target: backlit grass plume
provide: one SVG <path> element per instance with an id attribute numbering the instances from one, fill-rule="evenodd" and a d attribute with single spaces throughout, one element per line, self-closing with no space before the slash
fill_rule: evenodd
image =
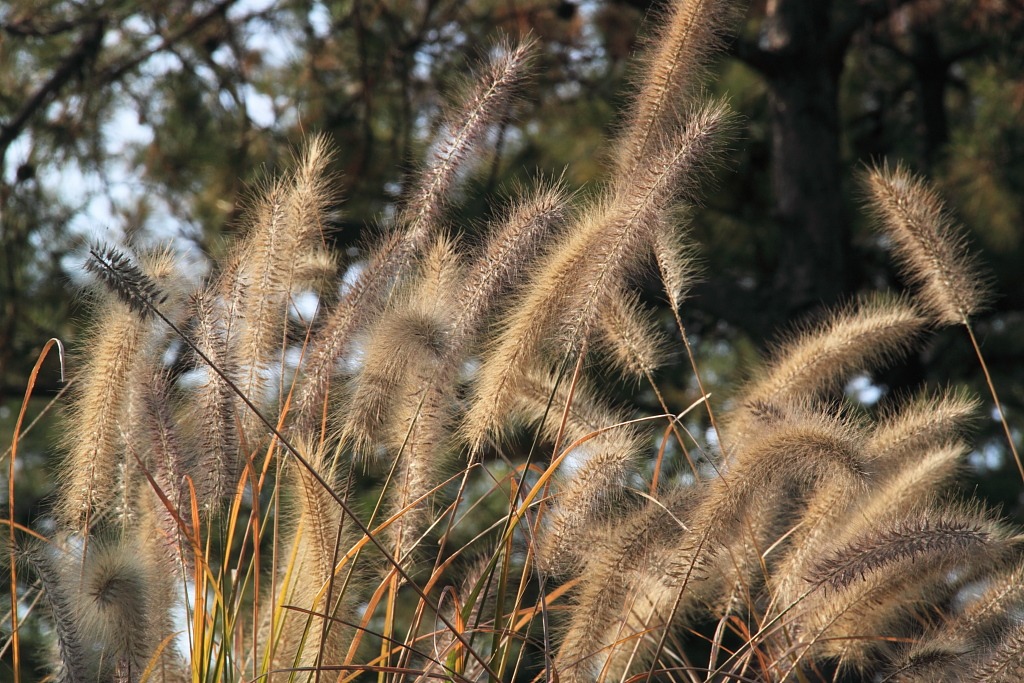
<path id="1" fill-rule="evenodd" d="M 78 386 L 75 404 L 69 418 L 74 426 L 69 431 L 69 455 L 63 467 L 64 495 L 59 501 L 60 515 L 67 527 L 87 533 L 90 526 L 104 519 L 120 518 L 123 522 L 132 510 L 117 504 L 118 496 L 134 496 L 132 474 L 136 469 L 134 459 L 127 451 L 124 437 L 133 427 L 125 421 L 132 416 L 130 394 L 160 353 L 170 331 L 153 315 L 156 305 L 167 306 L 169 316 L 180 302 L 177 298 L 169 301 L 170 291 L 162 291 L 159 283 L 173 287 L 177 266 L 170 254 L 164 252 L 144 253 L 141 266 L 120 250 L 91 248 L 87 269 L 97 274 L 104 287 L 95 294 L 100 313 L 91 338 L 91 352 L 86 361 L 88 368 Z"/>
<path id="2" fill-rule="evenodd" d="M 772 405 L 833 390 L 857 371 L 870 370 L 873 366 L 883 365 L 909 348 L 915 338 L 926 328 L 927 320 L 909 301 L 885 296 L 872 296 L 834 313 L 821 324 L 809 327 L 780 344 L 772 359 L 743 392 L 744 403 L 750 407 Z"/>
<path id="3" fill-rule="evenodd" d="M 966 329 L 983 371 L 1019 474 L 1024 481 L 1024 467 L 1000 400 L 974 332 L 971 320 L 991 296 L 986 276 L 982 274 L 976 256 L 969 251 L 966 236 L 934 189 L 901 164 L 892 169 L 886 164 L 871 170 L 866 177 L 870 209 L 893 244 L 895 255 L 908 277 L 920 290 L 919 300 L 940 324 L 961 324 Z"/>
<path id="4" fill-rule="evenodd" d="M 964 324 L 985 304 L 990 295 L 975 256 L 967 248 L 966 237 L 935 190 L 901 163 L 894 168 L 884 165 L 872 169 L 865 178 L 870 199 L 868 206 L 892 243 L 894 253 L 909 279 L 920 288 L 920 301 L 942 324 Z"/>
<path id="5" fill-rule="evenodd" d="M 661 224 L 662 215 L 671 208 L 673 200 L 682 195 L 692 201 L 729 128 L 729 110 L 721 101 L 697 106 L 684 124 L 663 139 L 663 145 L 629 182 L 615 183 L 571 222 L 564 235 L 538 263 L 515 308 L 503 320 L 501 332 L 492 343 L 475 383 L 473 403 L 464 422 L 463 433 L 475 452 L 494 436 L 502 419 L 508 415 L 515 388 L 527 366 L 538 363 L 556 367 L 585 350 L 601 312 L 618 293 L 620 282 L 638 267 L 641 253 L 654 242 L 651 229 Z"/>
<path id="6" fill-rule="evenodd" d="M 637 90 L 622 137 L 616 147 L 618 169 L 627 176 L 636 170 L 638 164 L 658 146 L 660 136 L 677 126 L 684 113 L 680 105 L 688 101 L 706 76 L 709 57 L 724 45 L 726 36 L 737 22 L 737 4 L 730 0 L 694 0 L 674 4 L 667 9 L 660 25 L 648 40 L 647 48 L 641 58 L 637 76 Z"/>
<path id="7" fill-rule="evenodd" d="M 303 427 L 317 424 L 324 409 L 333 370 L 340 356 L 348 350 L 354 334 L 381 305 L 396 277 L 402 274 L 417 254 L 423 250 L 438 229 L 438 220 L 459 177 L 468 163 L 479 157 L 479 150 L 489 130 L 509 107 L 526 72 L 533 44 L 525 41 L 517 46 L 504 46 L 477 83 L 473 84 L 461 107 L 453 109 L 442 124 L 445 136 L 415 182 L 415 188 L 400 209 L 395 229 L 372 251 L 369 263 L 326 319 L 323 332 L 312 346 L 305 376 L 296 398 L 296 418 Z"/>

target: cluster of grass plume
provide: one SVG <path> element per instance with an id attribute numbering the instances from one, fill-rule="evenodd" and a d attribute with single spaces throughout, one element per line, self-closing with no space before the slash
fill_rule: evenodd
<path id="1" fill-rule="evenodd" d="M 430 158 L 408 180 L 409 193 L 345 287 L 323 235 L 335 204 L 328 141 L 313 137 L 288 171 L 255 187 L 242 236 L 202 282 L 191 283 L 170 253 L 102 247 L 91 250 L 95 323 L 77 356 L 53 533 L 33 540 L 25 529 L 10 533 L 14 623 L 27 603 L 47 606 L 55 642 L 53 675 L 60 681 L 542 680 L 605 681 L 1020 680 L 1024 658 L 1021 535 L 991 511 L 951 492 L 967 453 L 966 434 L 980 401 L 958 389 L 927 389 L 868 416 L 841 392 L 851 375 L 877 370 L 918 346 L 935 324 L 969 324 L 987 295 L 959 232 L 933 190 L 902 167 L 871 170 L 867 203 L 886 231 L 917 293 L 867 295 L 788 333 L 717 417 L 705 392 L 692 406 L 669 406 L 655 375 L 670 356 L 667 338 L 632 287 L 652 269 L 664 289 L 683 340 L 682 311 L 694 268 L 683 222 L 719 163 L 734 121 L 725 102 L 707 99 L 699 86 L 736 13 L 732 1 L 694 0 L 667 10 L 639 62 L 634 99 L 615 138 L 607 176 L 595 193 L 573 196 L 557 181 L 517 189 L 477 244 L 447 226 L 447 210 L 527 74 L 532 44 L 498 46 L 457 107 L 446 113 Z M 638 417 L 601 394 L 608 374 L 650 386 L 665 414 Z M 690 410 L 706 410 L 720 448 L 705 448 L 682 427 Z M 668 436 L 686 452 L 687 472 L 661 473 Z M 295 297 L 312 291 L 323 304 L 310 321 L 290 313 Z"/>

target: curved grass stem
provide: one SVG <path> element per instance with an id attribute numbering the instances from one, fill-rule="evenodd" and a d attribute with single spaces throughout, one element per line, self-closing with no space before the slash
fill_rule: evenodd
<path id="1" fill-rule="evenodd" d="M 988 368 L 971 324 L 965 319 L 963 323 L 966 329 L 984 375 L 988 388 L 993 399 L 1000 422 L 1002 426 L 1015 463 L 1022 480 L 1024 482 L 1024 465 L 1016 447 L 1014 439 Z"/>

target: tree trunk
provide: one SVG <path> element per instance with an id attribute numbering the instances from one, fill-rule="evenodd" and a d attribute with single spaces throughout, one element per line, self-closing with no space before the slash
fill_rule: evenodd
<path id="1" fill-rule="evenodd" d="M 936 34 L 928 26 L 917 26 L 913 33 L 913 51 L 911 55 L 911 61 L 915 74 L 915 88 L 917 93 L 923 129 L 922 134 L 922 171 L 928 173 L 937 161 L 943 149 L 949 140 L 949 125 L 946 112 L 945 98 L 948 84 L 950 62 L 942 55 Z"/>
<path id="2" fill-rule="evenodd" d="M 830 0 L 771 0 L 767 5 L 760 46 L 763 57 L 762 73 L 769 88 L 769 113 L 772 136 L 771 174 L 776 216 L 783 230 L 777 270 L 772 287 L 773 295 L 781 299 L 776 303 L 789 315 L 838 301 L 848 289 L 849 227 L 841 191 L 838 90 L 843 56 L 830 34 Z"/>

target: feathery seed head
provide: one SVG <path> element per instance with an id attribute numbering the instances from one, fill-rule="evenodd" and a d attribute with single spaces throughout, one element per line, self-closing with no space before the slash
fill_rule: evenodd
<path id="1" fill-rule="evenodd" d="M 560 333 L 566 350 L 576 353 L 588 338 L 599 311 L 621 282 L 637 264 L 639 258 L 654 241 L 654 230 L 660 226 L 676 197 L 692 202 L 697 201 L 699 186 L 717 160 L 721 147 L 732 126 L 732 114 L 724 100 L 698 104 L 684 127 L 666 134 L 659 142 L 651 156 L 643 160 L 636 173 L 613 183 L 608 195 L 590 211 L 583 214 L 578 224 L 571 229 L 577 236 L 568 245 L 581 263 L 558 274 L 558 290 L 571 293 L 572 297 L 563 309 Z"/>
<path id="2" fill-rule="evenodd" d="M 601 346 L 615 367 L 628 376 L 639 379 L 651 375 L 664 361 L 668 353 L 668 341 L 651 311 L 642 307 L 637 294 L 620 292 L 609 297 L 606 308 L 602 311 L 598 321 Z"/>
<path id="3" fill-rule="evenodd" d="M 77 617 L 77 576 L 69 580 L 67 568 L 78 564 L 55 543 L 34 543 L 24 548 L 19 557 L 28 565 L 43 587 L 43 597 L 49 607 L 57 637 L 57 649 L 60 660 L 58 670 L 63 679 L 74 683 L 85 682 L 95 675 L 94 653 L 89 645 L 89 634 L 83 632 Z"/>
<path id="4" fill-rule="evenodd" d="M 939 394 L 926 393 L 920 394 L 897 409 L 888 411 L 873 431 L 867 445 L 877 459 L 885 463 L 885 467 L 902 465 L 907 458 L 940 443 L 945 443 L 962 432 L 975 418 L 980 407 L 978 399 L 962 391 L 947 390 Z"/>
<path id="5" fill-rule="evenodd" d="M 806 401 L 777 404 L 768 409 L 773 416 L 758 435 L 752 436 L 746 447 L 739 450 L 733 460 L 738 463 L 787 454 L 815 461 L 823 453 L 836 460 L 834 464 L 846 463 L 843 468 L 861 477 L 870 467 L 870 454 L 864 453 L 865 428 L 864 423 L 848 410 L 830 408 Z M 829 468 L 814 466 L 823 472 Z"/>
<path id="6" fill-rule="evenodd" d="M 135 482 L 129 480 L 137 468 L 125 455 L 125 442 L 133 423 L 133 386 L 161 366 L 168 331 L 163 322 L 151 315 L 155 307 L 165 307 L 164 316 L 177 317 L 182 285 L 176 282 L 178 273 L 175 259 L 167 250 L 143 254 L 137 264 L 117 248 L 92 248 L 90 266 L 114 295 L 102 301 L 91 335 L 88 355 L 78 381 L 67 431 L 68 456 L 62 465 L 63 495 L 57 505 L 61 521 L 67 528 L 82 530 L 113 510 L 117 493 L 130 491 Z M 129 511 L 122 505 L 119 512 L 128 515 Z"/>
<path id="7" fill-rule="evenodd" d="M 536 190 L 525 200 L 514 203 L 500 222 L 490 230 L 490 234 L 479 255 L 470 264 L 466 280 L 459 295 L 459 312 L 454 327 L 458 336 L 475 333 L 481 319 L 492 307 L 497 298 L 518 283 L 524 271 L 534 260 L 545 238 L 549 238 L 565 219 L 569 197 L 564 185 L 559 182 Z"/>
<path id="8" fill-rule="evenodd" d="M 937 561 L 946 566 L 952 566 L 979 552 L 987 552 L 989 546 L 997 537 L 991 522 L 983 515 L 965 510 L 958 514 L 952 510 L 924 510 L 915 515 L 890 519 L 883 525 L 871 528 L 867 533 L 822 558 L 806 576 L 807 582 L 836 590 L 843 589 L 871 572 L 899 563 L 909 564 L 918 562 Z"/>
<path id="9" fill-rule="evenodd" d="M 1000 640 L 983 659 L 967 679 L 972 683 L 1013 683 L 1024 679 L 1024 625 L 1018 622 L 1007 629 Z"/>
<path id="10" fill-rule="evenodd" d="M 423 589 L 405 572 L 419 542 L 446 520 L 433 509 L 434 495 L 448 495 L 444 479 L 459 409 L 473 453 L 512 423 L 528 423 L 539 445 L 557 444 L 538 499 L 510 498 L 506 541 L 527 537 L 538 574 L 570 576 L 571 616 L 554 665 L 566 681 L 626 679 L 637 662 L 660 666 L 669 630 L 700 611 L 720 619 L 709 676 L 787 677 L 828 657 L 866 668 L 894 640 L 961 629 L 932 648 L 912 648 L 897 677 L 927 670 L 970 640 L 994 644 L 959 665 L 998 681 L 1020 676 L 1021 635 L 1004 601 L 1020 606 L 1020 567 L 1005 572 L 946 626 L 923 623 L 966 582 L 1017 561 L 1020 538 L 982 510 L 939 498 L 963 459 L 964 446 L 955 440 L 977 402 L 955 392 L 921 396 L 875 423 L 823 398 L 847 377 L 902 354 L 929 324 L 929 317 L 904 299 L 881 296 L 859 300 L 784 346 L 739 399 L 727 455 L 711 479 L 685 483 L 661 475 L 650 496 L 639 491 L 641 457 L 651 449 L 646 419 L 631 420 L 588 384 L 585 354 L 596 344 L 625 372 L 650 379 L 664 352 L 657 326 L 627 285 L 653 255 L 676 316 L 692 274 L 689 245 L 672 221 L 676 202 L 695 203 L 733 122 L 727 105 L 696 94 L 707 55 L 719 47 L 736 4 L 730 0 L 671 2 L 619 143 L 612 175 L 581 211 L 570 211 L 566 188 L 556 182 L 514 202 L 470 260 L 443 227 L 444 213 L 490 134 L 507 119 L 511 97 L 525 74 L 531 43 L 498 49 L 482 79 L 441 123 L 437 142 L 360 274 L 325 301 L 337 302 L 321 325 L 289 314 L 292 298 L 334 270 L 322 232 L 335 202 L 326 138 L 314 136 L 287 173 L 258 187 L 244 217 L 249 228 L 222 264 L 216 280 L 192 296 L 185 329 L 223 376 L 204 367 L 204 381 L 177 385 L 155 351 L 167 338 L 154 309 L 186 301 L 173 259 L 94 248 L 88 266 L 109 290 L 77 400 L 59 522 L 81 550 L 37 556 L 69 681 L 138 680 L 169 637 L 170 560 L 196 583 L 189 634 L 209 650 L 191 661 L 202 668 L 219 647 L 218 673 L 251 676 L 342 667 L 360 669 L 349 623 L 358 613 L 359 556 L 370 541 L 394 557 L 358 628 L 374 628 L 384 610 L 380 671 L 412 672 L 422 603 L 402 643 L 408 587 L 424 598 L 454 564 L 440 556 Z M 935 319 L 965 323 L 983 298 L 962 243 L 938 197 L 902 168 L 876 170 L 868 179 L 872 200 Z M 516 603 L 483 595 L 476 606 L 499 610 L 485 622 L 503 649 L 527 631 L 532 575 L 504 542 L 470 584 L 499 591 L 520 582 Z M 377 515 L 383 540 L 351 534 L 362 522 L 332 488 L 349 450 L 393 457 Z M 256 462 L 265 428 L 240 401 L 231 382 L 291 423 Z M 142 513 L 124 516 L 123 536 L 146 546 L 144 553 L 90 532 L 89 525 L 137 499 Z M 496 326 L 469 400 L 463 401 L 459 371 L 492 320 Z M 346 376 L 339 437 L 327 430 L 329 382 Z M 756 623 L 759 629 L 723 660 L 721 631 Z M 236 662 L 232 643 L 251 604 L 260 613 Z M 476 629 L 454 613 L 440 650 Z M 246 485 L 225 525 L 214 514 L 215 502 Z M 441 544 L 454 540 L 468 517 L 456 501 Z M 428 662 L 422 676 L 470 677 L 461 659 L 452 672 Z M 284 381 L 303 338 L 294 399 Z M 274 544 L 272 580 L 260 568 L 266 538 Z M 364 344 L 358 367 L 338 362 L 357 343 Z M 273 457 L 292 443 L 304 467 Z M 533 481 L 534 470 L 510 475 L 517 487 Z M 477 468 L 466 468 L 463 492 L 472 492 Z M 193 524 L 193 503 L 207 513 Z M 158 543 L 177 543 L 174 555 Z"/>
<path id="11" fill-rule="evenodd" d="M 892 640 L 913 635 L 912 625 L 956 592 L 958 583 L 950 580 L 950 570 L 997 561 L 1007 552 L 1008 531 L 977 508 L 937 503 L 933 500 L 901 510 L 898 505 L 868 516 L 863 509 L 848 512 L 852 523 L 837 528 L 832 540 L 804 576 L 808 590 L 792 614 L 804 647 L 813 658 L 838 657 L 843 665 L 863 669 L 875 665 Z"/>
<path id="12" fill-rule="evenodd" d="M 341 662 L 352 637 L 352 629 L 343 623 L 354 611 L 359 590 L 346 579 L 351 577 L 351 563 L 338 572 L 335 565 L 354 544 L 353 525 L 343 518 L 342 510 L 333 496 L 318 482 L 310 471 L 301 467 L 289 467 L 284 478 L 285 489 L 295 502 L 294 514 L 281 536 L 290 539 L 291 548 L 277 555 L 278 593 L 271 602 L 281 613 L 266 611 L 258 646 L 267 648 L 273 669 L 288 669 L 295 666 L 313 667 L 322 662 Z M 323 443 L 310 447 L 301 436 L 294 443 L 315 472 L 336 486 L 332 472 L 334 464 Z M 341 621 L 322 615 L 339 616 Z M 337 493 L 344 495 L 343 486 Z"/>
<path id="13" fill-rule="evenodd" d="M 951 638 L 927 638 L 914 644 L 899 660 L 899 665 L 883 679 L 888 683 L 944 683 L 963 680 L 967 670 L 968 663 L 974 658 L 975 649 L 969 641 L 961 636 Z"/>
<path id="14" fill-rule="evenodd" d="M 370 264 L 327 318 L 323 332 L 311 352 L 304 385 L 300 388 L 296 401 L 296 421 L 303 427 L 308 427 L 322 408 L 336 362 L 352 340 L 352 335 L 372 315 L 379 312 L 396 281 L 435 234 L 446 202 L 467 158 L 471 157 L 495 121 L 506 112 L 517 85 L 525 75 L 533 45 L 532 41 L 524 41 L 514 47 L 500 50 L 491 70 L 465 100 L 461 109 L 452 113 L 443 127 L 449 134 L 437 145 L 437 151 L 420 175 L 417 184 L 400 211 L 396 222 L 405 230 L 390 233 L 373 253 Z"/>
<path id="15" fill-rule="evenodd" d="M 685 127 L 665 136 L 665 142 L 638 173 L 602 194 L 590 209 L 581 213 L 562 239 L 538 265 L 537 270 L 518 305 L 508 315 L 476 380 L 476 397 L 464 422 L 464 429 L 474 453 L 494 434 L 498 423 L 511 406 L 510 397 L 526 366 L 538 362 L 546 350 L 561 356 L 567 351 L 573 355 L 586 345 L 600 311 L 638 261 L 642 245 L 650 244 L 651 232 L 675 197 L 682 195 L 692 200 L 706 167 L 714 161 L 715 152 L 729 126 L 729 108 L 721 101 L 699 105 Z"/>
<path id="16" fill-rule="evenodd" d="M 651 39 L 637 74 L 638 91 L 619 145 L 616 159 L 619 172 L 629 176 L 652 150 L 658 137 L 686 120 L 686 111 L 680 109 L 678 103 L 688 101 L 704 78 L 710 56 L 724 45 L 726 36 L 732 31 L 739 17 L 738 4 L 732 0 L 688 0 L 670 4 L 665 17 Z"/>
<path id="17" fill-rule="evenodd" d="M 872 464 L 863 449 L 864 427 L 845 412 L 827 412 L 812 405 L 790 405 L 781 410 L 776 420 L 749 435 L 744 447 L 737 451 L 719 476 L 709 483 L 707 493 L 696 513 L 688 546 L 702 546 L 708 554 L 715 554 L 733 542 L 737 532 L 742 543 L 754 540 L 748 531 L 736 532 L 739 524 L 759 535 L 776 533 L 770 530 L 790 528 L 794 508 L 801 507 L 820 490 L 824 489 L 846 499 L 855 499 L 867 490 L 871 480 Z"/>
<path id="18" fill-rule="evenodd" d="M 342 431 L 342 439 L 351 445 L 356 452 L 367 457 L 376 454 L 393 416 L 392 409 L 400 386 L 405 379 L 409 366 L 417 355 L 435 356 L 442 348 L 447 337 L 445 329 L 437 327 L 436 320 L 421 316 L 418 312 L 405 310 L 385 317 L 369 332 L 361 372 L 353 379 L 349 395 L 346 399 L 345 421 Z"/>
<path id="19" fill-rule="evenodd" d="M 539 431 L 546 440 L 553 442 L 561 435 L 563 448 L 579 441 L 573 462 L 563 462 L 556 479 L 555 500 L 546 517 L 547 523 L 539 539 L 537 550 L 538 561 L 548 572 L 563 573 L 579 566 L 585 554 L 582 539 L 590 527 L 599 522 L 613 503 L 623 498 L 629 478 L 634 473 L 645 444 L 644 434 L 633 425 L 624 424 L 626 418 L 604 403 L 586 382 L 580 381 L 573 391 L 563 430 L 561 417 L 571 396 L 567 381 L 555 386 L 556 378 L 551 374 L 534 369 L 526 370 L 514 395 L 511 414 Z"/>
<path id="20" fill-rule="evenodd" d="M 395 415 L 393 408 L 400 397 L 422 389 L 417 383 L 427 382 L 434 373 L 448 374 L 444 370 L 458 360 L 452 356 L 453 344 L 451 296 L 461 278 L 462 268 L 453 241 L 443 238 L 436 241 L 420 263 L 417 276 L 399 295 L 395 303 L 369 331 L 362 371 L 353 379 L 342 436 L 361 454 L 373 454 L 384 440 Z M 442 383 L 448 377 L 437 377 Z"/>
<path id="21" fill-rule="evenodd" d="M 205 379 L 195 390 L 187 409 L 190 419 L 186 421 L 188 437 L 197 455 L 192 476 L 198 498 L 206 510 L 211 509 L 230 492 L 241 474 L 244 459 L 239 451 L 240 443 L 236 420 L 236 397 L 222 377 L 197 359 L 198 370 Z M 192 294 L 194 341 L 198 349 L 229 377 L 239 376 L 236 360 L 230 353 L 231 326 L 233 322 L 225 308 L 225 303 L 215 285 Z"/>
<path id="22" fill-rule="evenodd" d="M 671 220 L 661 220 L 653 229 L 655 257 L 659 273 L 670 303 L 677 311 L 694 280 L 699 277 L 699 269 L 695 261 L 693 244 L 687 239 L 685 231 L 680 230 Z"/>
<path id="23" fill-rule="evenodd" d="M 774 358 L 743 394 L 745 405 L 770 404 L 805 396 L 813 397 L 833 389 L 854 372 L 876 367 L 902 354 L 927 326 L 928 321 L 916 308 L 904 299 L 877 295 L 866 298 L 833 314 L 825 323 L 802 332 L 776 350 Z"/>
<path id="24" fill-rule="evenodd" d="M 92 246 L 89 250 L 90 257 L 85 264 L 85 268 L 96 275 L 103 284 L 127 306 L 144 320 L 153 314 L 153 308 L 165 302 L 168 297 L 157 286 L 153 279 L 148 275 L 123 252 L 115 247 Z"/>
<path id="25" fill-rule="evenodd" d="M 885 165 L 870 170 L 866 177 L 869 209 L 892 242 L 896 257 L 909 279 L 919 287 L 922 305 L 942 324 L 964 324 L 983 307 L 989 297 L 986 279 L 979 271 L 977 260 L 968 250 L 966 237 L 934 189 L 901 164 L 892 169 Z"/>
<path id="26" fill-rule="evenodd" d="M 406 227 L 408 240 L 415 244 L 422 244 L 436 228 L 445 204 L 451 196 L 451 191 L 467 160 L 477 154 L 480 144 L 492 126 L 508 113 L 509 107 L 519 85 L 526 75 L 534 44 L 530 39 L 513 46 L 500 47 L 485 74 L 475 81 L 469 93 L 459 107 L 450 112 L 441 127 L 443 133 L 427 166 L 421 173 L 415 187 L 398 218 L 398 224 Z"/>
<path id="27" fill-rule="evenodd" d="M 966 603 L 951 626 L 961 633 L 977 634 L 987 638 L 1015 620 L 1024 606 L 1024 564 L 1019 563 L 1003 569 L 993 575 L 986 571 L 981 595 L 968 596 Z"/>
<path id="28" fill-rule="evenodd" d="M 895 517 L 917 514 L 931 504 L 947 489 L 961 470 L 966 449 L 964 444 L 954 441 L 938 443 L 895 464 L 874 457 L 873 463 L 880 466 L 876 483 L 866 495 L 859 498 L 846 519 L 843 533 L 855 533 L 859 530 L 878 527 L 886 520 Z"/>
<path id="29" fill-rule="evenodd" d="M 152 593 L 156 578 L 147 554 L 138 552 L 126 543 L 101 543 L 94 542 L 84 559 L 76 616 L 82 633 L 96 642 L 100 650 L 100 664 L 134 680 L 139 676 L 155 653 L 158 635 L 154 627 L 165 617 L 154 602 Z"/>

